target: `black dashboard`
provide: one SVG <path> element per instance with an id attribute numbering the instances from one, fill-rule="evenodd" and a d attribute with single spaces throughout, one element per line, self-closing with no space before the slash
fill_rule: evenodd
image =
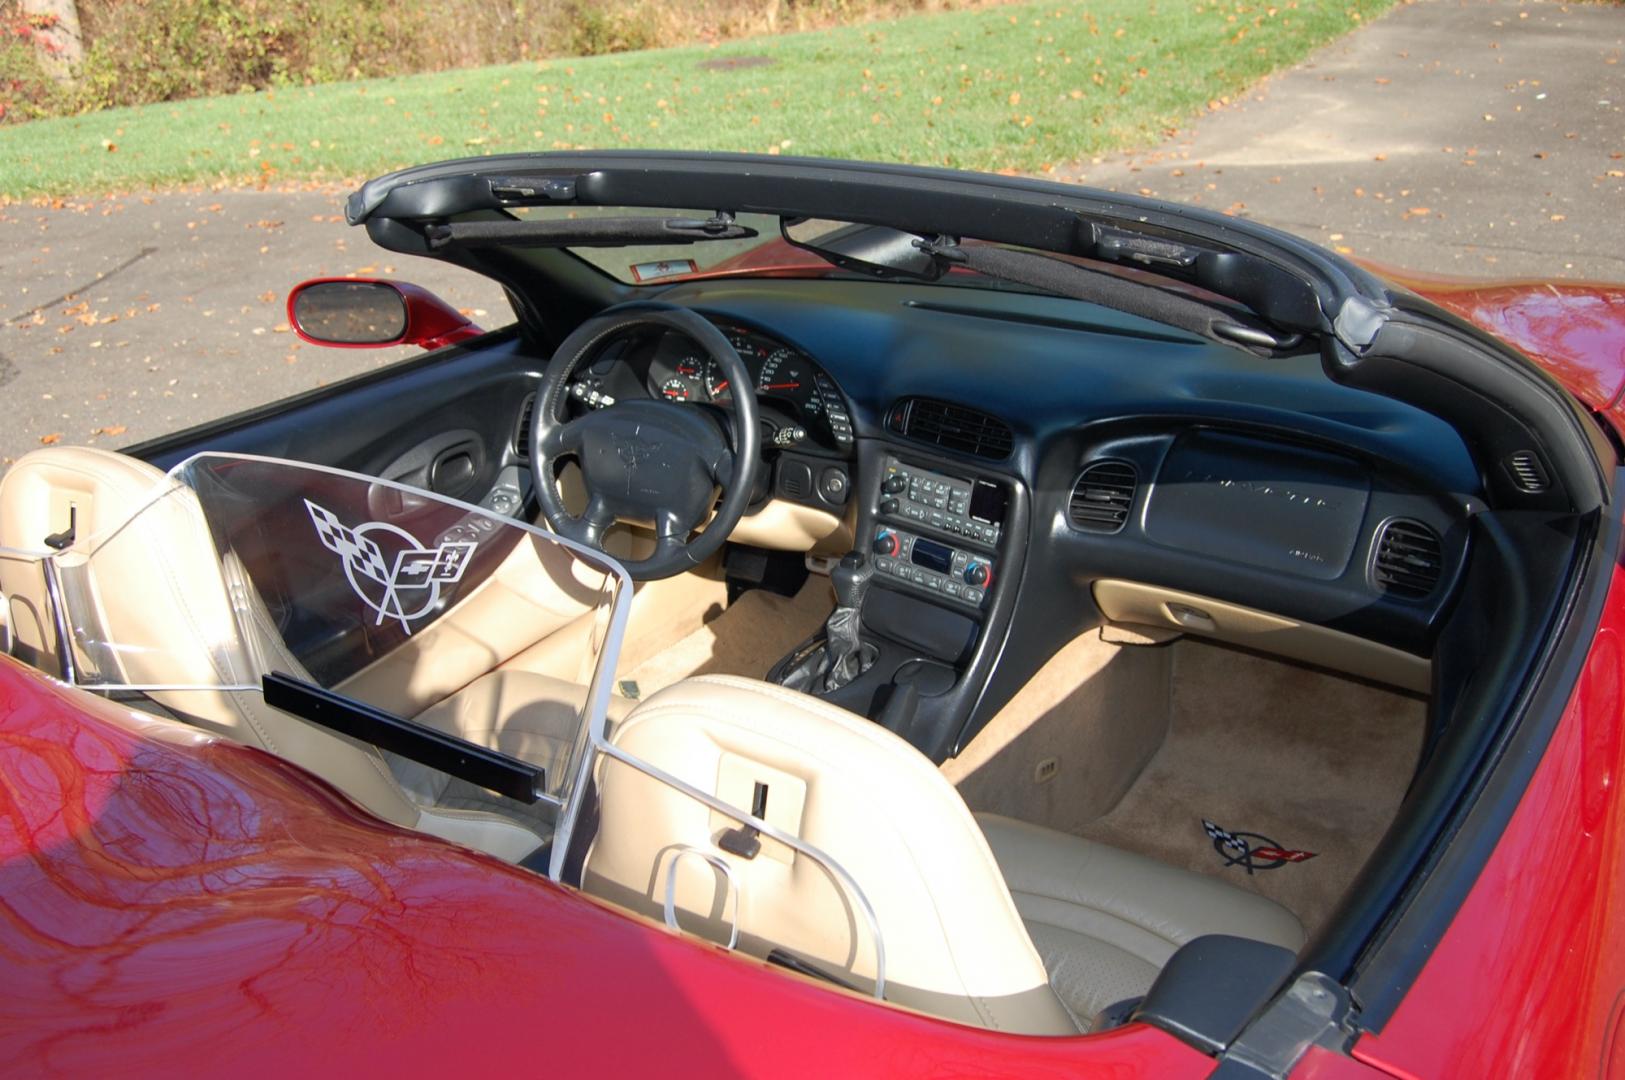
<path id="1" fill-rule="evenodd" d="M 1464 519 L 1477 498 L 1478 476 L 1462 439 L 1443 421 L 1403 403 L 1335 384 L 1324 376 L 1317 353 L 1270 359 L 1207 342 L 1122 313 L 1064 299 L 939 286 L 837 282 L 737 280 L 676 285 L 661 297 L 704 313 L 738 340 L 762 392 L 778 392 L 776 372 L 788 363 L 838 387 L 855 435 L 858 542 L 902 565 L 882 566 L 892 588 L 985 623 L 995 617 L 993 588 L 980 584 L 967 589 L 963 569 L 973 564 L 1029 597 L 1028 607 L 1072 606 L 1086 622 L 1088 583 L 1101 578 L 1128 578 L 1234 601 L 1427 655 L 1466 555 Z M 1031 521 L 1020 535 L 979 515 L 949 513 L 966 495 L 990 484 L 1002 491 L 1000 506 L 1019 499 Z M 646 393 L 668 379 L 692 379 L 683 350 L 663 344 L 644 371 Z M 899 469 L 933 485 L 924 504 L 881 488 Z M 703 368 L 688 393 L 707 394 Z"/>

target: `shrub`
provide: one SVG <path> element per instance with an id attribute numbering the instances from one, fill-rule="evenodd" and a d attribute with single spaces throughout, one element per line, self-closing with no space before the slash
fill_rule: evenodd
<path id="1" fill-rule="evenodd" d="M 86 57 L 73 87 L 59 86 L 44 74 L 34 53 L 28 23 L 17 0 L 0 0 L 0 121 L 273 87 L 488 65 L 549 56 L 590 55 L 813 28 L 927 10 L 982 6 L 1002 0 L 688 0 L 676 4 L 647 0 L 424 0 L 405 4 L 389 0 L 78 0 Z"/>

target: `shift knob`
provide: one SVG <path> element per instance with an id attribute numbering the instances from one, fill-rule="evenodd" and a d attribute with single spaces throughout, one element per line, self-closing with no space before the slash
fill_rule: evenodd
<path id="1" fill-rule="evenodd" d="M 870 579 L 874 572 L 874 565 L 861 550 L 854 550 L 847 553 L 830 573 L 831 580 L 839 607 L 850 608 L 859 608 Z"/>

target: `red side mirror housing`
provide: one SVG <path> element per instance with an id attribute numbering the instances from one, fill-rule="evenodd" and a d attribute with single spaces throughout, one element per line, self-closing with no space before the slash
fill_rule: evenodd
<path id="1" fill-rule="evenodd" d="M 289 324 L 302 340 L 318 345 L 343 348 L 374 348 L 406 344 L 432 350 L 483 334 L 483 330 L 433 293 L 412 283 L 363 278 L 317 278 L 300 283 L 290 292 L 287 303 Z"/>

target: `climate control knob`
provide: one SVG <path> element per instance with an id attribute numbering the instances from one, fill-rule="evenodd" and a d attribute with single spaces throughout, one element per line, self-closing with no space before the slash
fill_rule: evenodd
<path id="1" fill-rule="evenodd" d="M 901 475 L 893 474 L 886 477 L 882 484 L 881 489 L 885 494 L 899 494 L 907 488 L 907 482 Z"/>
<path id="2" fill-rule="evenodd" d="M 877 531 L 872 544 L 873 552 L 880 555 L 895 556 L 900 549 L 900 541 L 896 534 L 886 528 Z"/>
<path id="3" fill-rule="evenodd" d="M 963 578 L 967 584 L 978 587 L 985 586 L 990 579 L 989 567 L 986 563 L 972 562 L 964 569 Z"/>
<path id="4" fill-rule="evenodd" d="M 878 506 L 879 512 L 886 515 L 893 515 L 897 514 L 900 508 L 899 500 L 892 498 L 886 498 L 881 500 Z"/>

